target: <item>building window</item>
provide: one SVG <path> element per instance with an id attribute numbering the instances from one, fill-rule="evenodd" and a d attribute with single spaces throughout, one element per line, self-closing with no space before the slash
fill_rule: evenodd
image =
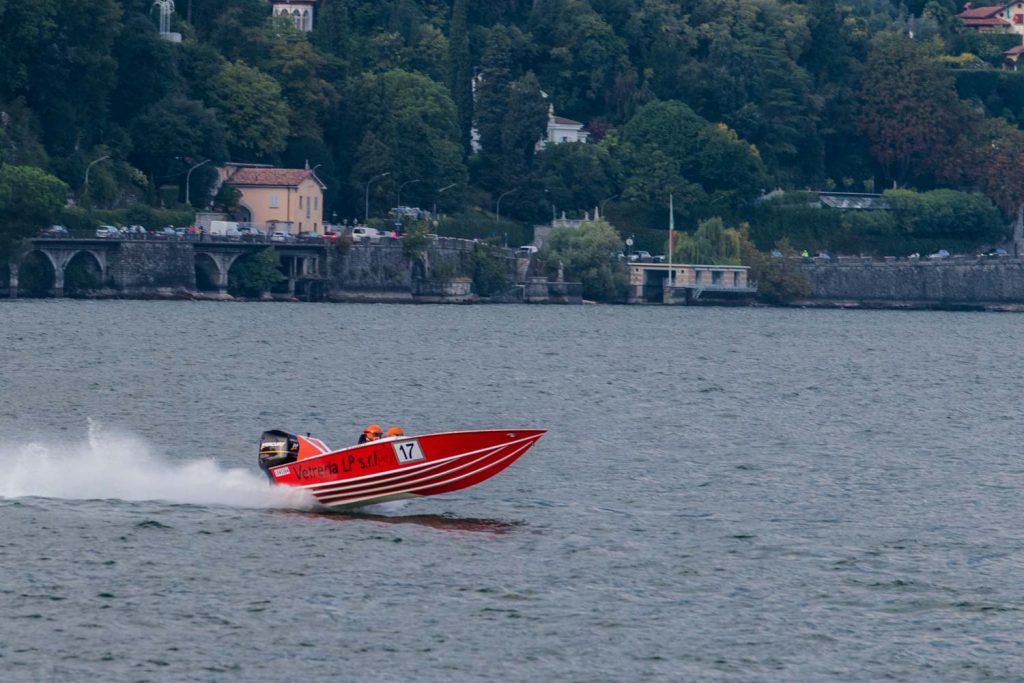
<path id="1" fill-rule="evenodd" d="M 314 210 L 318 210 L 319 209 L 318 204 L 318 197 L 314 197 Z"/>
<path id="2" fill-rule="evenodd" d="M 307 200 L 306 205 L 306 216 L 307 220 L 311 218 L 311 209 L 310 204 Z"/>
<path id="3" fill-rule="evenodd" d="M 270 208 L 279 208 L 279 196 L 273 193 L 270 197 Z"/>
<path id="4" fill-rule="evenodd" d="M 722 285 L 722 276 L 723 275 L 722 271 L 712 271 L 712 285 Z"/>
<path id="5" fill-rule="evenodd" d="M 1017 25 L 1024 24 L 1024 14 L 1014 14 L 1013 17 L 1013 23 Z"/>
<path id="6" fill-rule="evenodd" d="M 298 199 L 298 204 L 300 211 L 303 207 L 303 196 L 300 195 Z"/>
<path id="7" fill-rule="evenodd" d="M 733 286 L 735 287 L 739 287 L 740 285 L 740 272 L 738 271 L 733 273 Z"/>

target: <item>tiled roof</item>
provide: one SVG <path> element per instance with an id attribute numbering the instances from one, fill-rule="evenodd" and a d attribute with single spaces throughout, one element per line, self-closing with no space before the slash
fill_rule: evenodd
<path id="1" fill-rule="evenodd" d="M 241 167 L 225 180 L 231 185 L 242 186 L 287 186 L 292 187 L 297 186 L 307 178 L 312 177 L 312 171 L 304 169 L 258 168 L 250 167 Z"/>
<path id="2" fill-rule="evenodd" d="M 1001 13 L 1005 9 L 1006 5 L 988 6 L 968 9 L 956 15 L 965 20 L 969 19 L 990 18 L 997 14 Z"/>
<path id="3" fill-rule="evenodd" d="M 553 116 L 553 123 L 561 125 L 570 125 L 581 126 L 584 125 L 580 122 L 566 118 L 557 116 Z"/>
<path id="4" fill-rule="evenodd" d="M 1011 26 L 1010 22 L 1000 17 L 985 17 L 987 18 L 962 19 L 962 23 L 966 26 L 984 27 L 987 26 Z"/>
<path id="5" fill-rule="evenodd" d="M 1018 56 L 1024 52 L 1024 45 L 1018 45 L 1009 49 L 1003 53 L 1005 56 L 1010 57 Z"/>

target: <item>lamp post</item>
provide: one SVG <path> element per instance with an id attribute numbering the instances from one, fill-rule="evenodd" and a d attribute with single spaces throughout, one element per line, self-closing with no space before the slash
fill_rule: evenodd
<path id="1" fill-rule="evenodd" d="M 603 217 L 605 214 L 604 207 L 607 202 L 617 198 L 621 195 L 617 194 L 603 199 L 600 203 L 600 217 Z"/>
<path id="2" fill-rule="evenodd" d="M 88 164 L 85 174 L 83 194 L 87 196 L 88 192 L 89 176 L 90 171 L 93 165 L 102 161 L 110 158 L 110 155 L 104 155 Z"/>
<path id="3" fill-rule="evenodd" d="M 368 202 L 369 190 L 372 183 L 381 178 L 388 176 L 391 172 L 387 172 L 376 175 L 367 181 L 365 190 L 364 207 L 364 222 L 368 221 Z"/>
<path id="4" fill-rule="evenodd" d="M 499 196 L 496 202 L 496 222 L 500 222 L 500 204 L 502 199 L 506 196 L 517 191 L 520 188 L 514 188 L 506 192 Z"/>
<path id="5" fill-rule="evenodd" d="M 412 180 L 406 181 L 400 184 L 398 190 L 396 200 L 396 205 L 400 210 L 401 204 L 400 198 L 402 189 L 407 185 L 412 184 L 419 182 L 422 182 L 421 179 L 414 179 Z"/>
<path id="6" fill-rule="evenodd" d="M 432 216 L 436 221 L 437 211 L 437 197 L 441 194 L 457 185 L 457 183 L 452 183 L 436 191 L 433 206 Z"/>
<path id="7" fill-rule="evenodd" d="M 190 178 L 191 174 L 195 169 L 208 163 L 212 160 L 208 159 L 203 161 L 192 166 L 188 171 L 186 177 L 186 203 L 191 207 L 190 198 Z"/>

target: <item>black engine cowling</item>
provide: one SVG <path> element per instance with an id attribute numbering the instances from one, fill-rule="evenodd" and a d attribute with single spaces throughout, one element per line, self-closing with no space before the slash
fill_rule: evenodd
<path id="1" fill-rule="evenodd" d="M 298 457 L 299 443 L 295 435 L 279 430 L 269 430 L 262 434 L 259 445 L 259 463 L 261 468 L 265 470 L 281 465 L 296 461 Z"/>

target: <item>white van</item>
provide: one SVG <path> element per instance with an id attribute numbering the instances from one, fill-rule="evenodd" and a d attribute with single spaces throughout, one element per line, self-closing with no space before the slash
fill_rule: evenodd
<path id="1" fill-rule="evenodd" d="M 352 240 L 355 241 L 368 240 L 374 242 L 379 241 L 383 234 L 377 229 L 363 226 L 357 226 L 352 229 Z"/>

